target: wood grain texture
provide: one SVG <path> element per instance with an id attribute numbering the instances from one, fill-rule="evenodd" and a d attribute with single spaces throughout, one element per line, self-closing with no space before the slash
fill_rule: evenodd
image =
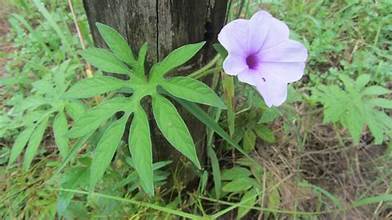
<path id="1" fill-rule="evenodd" d="M 216 41 L 218 33 L 222 27 L 225 19 L 227 0 L 84 0 L 84 5 L 94 40 L 98 47 L 106 47 L 95 26 L 95 22 L 100 22 L 111 26 L 121 33 L 126 39 L 131 46 L 135 54 L 144 42 L 147 41 L 149 45 L 148 61 L 150 64 L 163 59 L 172 50 L 185 44 L 193 43 L 203 41 L 208 41 L 203 50 L 192 61 L 187 63 L 187 66 L 181 68 L 172 74 L 186 74 L 209 61 L 214 53 L 211 45 Z M 154 153 L 155 160 L 176 160 L 180 157 L 179 153 L 174 150 L 168 144 L 161 135 L 155 123 L 151 120 L 151 129 L 153 137 Z M 187 113 L 180 109 L 180 113 L 183 117 L 197 145 L 197 149 L 200 161 L 202 164 L 205 157 L 204 142 L 205 133 L 203 125 Z M 193 175 L 185 172 L 185 174 Z"/>

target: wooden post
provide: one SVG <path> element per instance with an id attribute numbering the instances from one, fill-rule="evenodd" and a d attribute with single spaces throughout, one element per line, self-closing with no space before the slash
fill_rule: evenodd
<path id="1" fill-rule="evenodd" d="M 185 44 L 193 43 L 203 41 L 207 41 L 205 49 L 186 67 L 181 69 L 180 73 L 175 74 L 188 73 L 204 64 L 210 60 L 213 54 L 213 50 L 211 46 L 216 40 L 217 35 L 221 28 L 225 19 L 227 0 L 84 0 L 84 4 L 90 26 L 94 40 L 98 47 L 106 47 L 96 28 L 95 23 L 100 22 L 111 26 L 121 33 L 129 43 L 135 54 L 143 43 L 147 41 L 149 46 L 149 52 L 148 59 L 149 63 L 161 60 L 171 51 L 176 48 Z M 151 123 L 153 139 L 154 157 L 158 160 L 178 160 L 179 154 L 170 146 L 164 140 L 154 123 Z M 182 111 L 179 112 L 183 116 L 197 146 L 200 161 L 202 164 L 205 157 L 204 144 L 205 135 L 204 126 L 194 119 Z"/>

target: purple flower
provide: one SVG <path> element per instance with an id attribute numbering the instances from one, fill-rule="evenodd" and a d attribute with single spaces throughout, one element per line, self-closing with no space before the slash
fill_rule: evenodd
<path id="1" fill-rule="evenodd" d="M 258 11 L 250 20 L 238 19 L 233 21 L 224 26 L 218 36 L 218 40 L 225 48 L 229 53 L 223 64 L 223 68 L 226 73 L 230 75 L 237 75 L 239 80 L 256 87 L 258 91 L 264 99 L 267 106 L 279 106 L 287 99 L 287 84 L 299 80 L 302 76 L 304 72 L 305 62 L 307 58 L 307 50 L 301 43 L 289 39 L 289 29 L 285 23 L 273 17 L 267 11 Z"/>

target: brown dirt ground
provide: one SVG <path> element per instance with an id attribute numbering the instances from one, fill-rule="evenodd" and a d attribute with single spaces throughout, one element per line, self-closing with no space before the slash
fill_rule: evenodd
<path id="1" fill-rule="evenodd" d="M 8 5 L 1 0 L 0 1 L 0 6 L 1 4 L 0 11 L 0 77 L 4 75 L 5 73 L 4 66 L 7 61 L 7 59 L 3 56 L 6 54 L 11 52 L 12 48 L 10 44 L 5 40 L 6 36 L 9 31 L 9 27 L 8 23 L 7 18 L 10 12 L 10 9 Z"/>

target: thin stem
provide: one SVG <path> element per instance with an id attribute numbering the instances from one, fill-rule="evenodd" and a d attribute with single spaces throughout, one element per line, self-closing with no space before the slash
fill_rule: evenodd
<path id="1" fill-rule="evenodd" d="M 216 55 L 211 61 L 201 68 L 190 74 L 189 73 L 189 77 L 193 78 L 197 78 L 198 76 L 198 75 L 202 74 L 206 71 L 208 70 L 216 64 L 220 57 L 219 55 Z"/>
<path id="2" fill-rule="evenodd" d="M 167 213 L 185 218 L 194 219 L 203 219 L 203 217 L 195 215 L 178 210 L 171 209 L 166 207 L 164 207 L 146 202 L 143 202 L 131 199 L 124 198 L 103 194 L 99 193 L 76 190 L 70 189 L 60 188 L 58 189 L 53 189 L 59 191 L 75 193 L 87 195 L 96 196 L 103 198 L 110 199 L 122 202 L 129 203 L 135 205 L 143 206 L 147 208 L 153 209 L 158 211 Z"/>

